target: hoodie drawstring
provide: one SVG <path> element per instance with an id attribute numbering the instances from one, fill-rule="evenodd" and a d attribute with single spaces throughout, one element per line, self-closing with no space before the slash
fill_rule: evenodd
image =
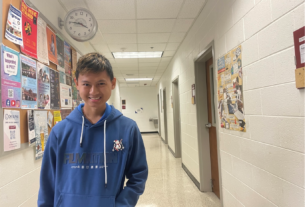
<path id="1" fill-rule="evenodd" d="M 104 161 L 105 175 L 105 188 L 107 188 L 107 171 L 106 166 L 107 168 L 106 163 L 106 121 L 108 120 L 105 120 L 104 125 Z"/>
<path id="2" fill-rule="evenodd" d="M 82 147 L 83 131 L 84 123 L 84 116 L 82 116 L 82 127 L 80 139 L 80 147 Z"/>

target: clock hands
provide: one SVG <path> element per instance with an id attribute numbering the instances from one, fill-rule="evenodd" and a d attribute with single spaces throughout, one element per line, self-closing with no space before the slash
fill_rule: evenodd
<path id="1" fill-rule="evenodd" d="M 79 22 L 70 22 L 73 23 L 78 24 L 84 27 L 89 28 L 83 24 Z"/>

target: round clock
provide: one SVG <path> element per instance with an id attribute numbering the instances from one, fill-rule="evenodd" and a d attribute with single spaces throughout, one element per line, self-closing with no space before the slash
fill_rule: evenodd
<path id="1" fill-rule="evenodd" d="M 95 35 L 98 29 L 98 25 L 96 20 L 94 16 L 88 9 L 82 8 L 76 8 L 71 10 L 67 13 L 67 14 L 64 21 L 64 26 L 66 31 L 71 37 L 77 41 L 83 42 L 92 39 Z"/>

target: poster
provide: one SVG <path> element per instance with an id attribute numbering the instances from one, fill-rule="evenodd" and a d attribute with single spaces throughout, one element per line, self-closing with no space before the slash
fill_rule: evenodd
<path id="1" fill-rule="evenodd" d="M 72 91 L 71 86 L 69 86 L 65 84 L 60 83 L 60 94 L 61 104 L 61 108 L 72 108 Z"/>
<path id="2" fill-rule="evenodd" d="M 56 35 L 57 52 L 57 55 L 58 65 L 63 68 L 65 67 L 64 56 L 64 41 L 60 36 Z"/>
<path id="3" fill-rule="evenodd" d="M 61 119 L 64 120 L 72 111 L 72 109 L 63 109 L 61 110 L 60 111 L 61 115 Z"/>
<path id="4" fill-rule="evenodd" d="M 34 125 L 35 129 L 36 145 L 35 150 L 36 148 L 35 160 L 39 159 L 43 157 L 43 155 L 48 138 L 47 113 L 47 111 L 34 111 Z"/>
<path id="5" fill-rule="evenodd" d="M 27 110 L 27 114 L 28 126 L 28 132 L 29 146 L 33 146 L 36 145 L 35 127 L 34 118 L 34 110 Z"/>
<path id="6" fill-rule="evenodd" d="M 48 125 L 51 129 L 53 126 L 53 115 L 49 110 L 48 112 Z"/>
<path id="7" fill-rule="evenodd" d="M 72 81 L 71 76 L 66 75 L 66 84 L 70 86 L 72 86 Z"/>
<path id="8" fill-rule="evenodd" d="M 82 98 L 81 98 L 78 90 L 77 89 L 74 81 L 72 81 L 72 96 L 73 108 L 76 108 L 81 102 L 82 104 Z"/>
<path id="9" fill-rule="evenodd" d="M 220 119 L 221 127 L 232 130 L 246 132 L 246 126 L 244 113 L 243 90 L 242 62 L 242 50 L 241 45 L 237 47 L 222 57 L 218 59 L 217 63 L 218 71 L 218 108 Z"/>
<path id="10" fill-rule="evenodd" d="M 2 107 L 9 108 L 20 108 L 20 100 L 21 87 L 20 56 L 19 52 L 13 50 L 3 45 L 1 45 L 1 92 L 2 90 L 1 97 Z"/>
<path id="11" fill-rule="evenodd" d="M 37 21 L 39 12 L 31 8 L 22 0 L 21 4 L 22 22 L 23 43 L 23 46 L 20 47 L 22 53 L 34 58 L 37 59 Z"/>
<path id="12" fill-rule="evenodd" d="M 61 120 L 61 115 L 60 111 L 56 111 L 52 112 L 54 113 L 54 125 L 61 121 L 62 119 Z"/>
<path id="13" fill-rule="evenodd" d="M 21 11 L 16 8 L 12 5 L 11 4 L 8 13 L 8 15 L 6 25 L 5 38 L 7 38 L 9 40 L 14 43 L 22 46 L 23 44 L 22 25 L 21 27 L 22 22 L 22 18 Z"/>
<path id="14" fill-rule="evenodd" d="M 41 18 L 38 18 L 37 37 L 37 57 L 38 61 L 39 61 L 45 64 L 49 65 L 48 53 L 47 38 L 46 28 L 47 26 L 46 22 Z"/>
<path id="15" fill-rule="evenodd" d="M 9 151 L 13 150 L 21 148 L 20 147 L 20 112 L 16 110 L 4 110 L 3 123 L 4 151 Z"/>
<path id="16" fill-rule="evenodd" d="M 60 83 L 65 84 L 66 84 L 66 74 L 63 72 L 59 72 L 59 79 Z"/>
<path id="17" fill-rule="evenodd" d="M 38 101 L 37 99 L 39 109 L 50 109 L 50 77 L 49 68 L 43 64 L 38 62 L 37 63 L 37 71 L 38 89 L 37 87 L 38 93 Z"/>
<path id="18" fill-rule="evenodd" d="M 36 61 L 27 57 L 23 55 L 20 55 L 21 60 L 22 78 L 22 95 L 21 108 L 26 109 L 37 109 L 37 89 L 36 68 Z"/>
<path id="19" fill-rule="evenodd" d="M 47 38 L 48 54 L 48 56 L 49 60 L 55 64 L 58 64 L 57 57 L 57 52 L 56 37 L 55 33 L 48 27 L 46 28 Z"/>
<path id="20" fill-rule="evenodd" d="M 50 74 L 50 93 L 51 101 L 50 105 L 51 109 L 60 109 L 60 97 L 59 80 L 59 72 L 51 69 L 49 70 Z"/>
<path id="21" fill-rule="evenodd" d="M 71 56 L 71 49 L 70 45 L 66 42 L 64 42 L 64 55 L 65 59 L 64 63 L 65 73 L 69 75 L 70 77 L 71 75 L 72 59 Z"/>
<path id="22" fill-rule="evenodd" d="M 295 57 L 296 65 L 296 69 L 300 68 L 305 67 L 305 31 L 305 27 L 303 27 L 293 32 L 294 39 Z"/>
<path id="23" fill-rule="evenodd" d="M 72 54 L 72 75 L 71 75 L 74 81 L 75 78 L 75 74 L 77 65 L 77 53 L 75 49 L 73 48 L 71 48 Z"/>

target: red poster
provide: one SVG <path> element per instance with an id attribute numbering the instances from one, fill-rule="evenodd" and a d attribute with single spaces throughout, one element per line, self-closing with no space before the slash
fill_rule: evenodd
<path id="1" fill-rule="evenodd" d="M 47 29 L 47 36 L 48 52 L 48 56 L 50 61 L 56 64 L 58 64 L 57 53 L 56 34 L 55 36 L 55 34 L 48 26 Z"/>
<path id="2" fill-rule="evenodd" d="M 294 45 L 295 49 L 296 63 L 296 69 L 300 68 L 305 67 L 305 27 L 303 27 L 299 29 L 295 31 L 294 30 L 293 36 L 294 34 Z"/>
<path id="3" fill-rule="evenodd" d="M 27 55 L 36 59 L 37 59 L 37 21 L 39 13 L 39 12 L 27 6 L 27 4 L 22 0 L 21 6 L 22 18 L 22 23 L 23 43 L 23 48 L 21 45 L 21 52 Z"/>

